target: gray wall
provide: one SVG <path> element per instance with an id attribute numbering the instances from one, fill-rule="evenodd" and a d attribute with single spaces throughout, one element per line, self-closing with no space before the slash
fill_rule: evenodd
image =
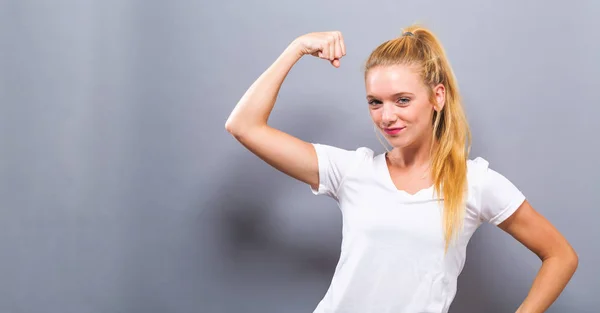
<path id="1" fill-rule="evenodd" d="M 597 35 L 600 6 L 596 1 L 407 1 L 261 1 L 146 1 L 122 0 L 42 1 L 0 0 L 0 313 L 60 312 L 65 313 L 147 312 L 311 312 L 325 292 L 339 254 L 341 216 L 333 200 L 312 196 L 307 186 L 283 176 L 249 153 L 224 130 L 225 120 L 243 92 L 295 37 L 309 31 L 342 30 L 348 50 L 339 70 L 316 58 L 303 58 L 289 75 L 271 119 L 272 124 L 305 140 L 351 148 L 366 146 L 383 151 L 373 134 L 365 102 L 361 66 L 374 46 L 399 34 L 401 27 L 419 21 L 431 27 L 443 41 L 460 82 L 474 135 L 472 157 L 481 156 L 521 188 L 534 206 L 557 226 L 580 253 L 580 268 L 570 284 L 549 312 L 598 312 L 600 283 L 599 213 L 596 196 L 600 188 L 598 102 L 600 44 Z M 536 257 L 508 235 L 486 224 L 473 237 L 452 312 L 512 312 L 526 294 L 540 264 Z"/>

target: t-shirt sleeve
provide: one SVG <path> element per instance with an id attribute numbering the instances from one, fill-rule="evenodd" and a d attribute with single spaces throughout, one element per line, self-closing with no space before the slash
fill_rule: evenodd
<path id="1" fill-rule="evenodd" d="M 481 220 L 497 226 L 513 214 L 525 200 L 523 193 L 507 178 L 489 167 L 487 161 L 480 158 L 479 162 L 482 167 L 479 192 L 479 197 L 478 206 Z"/>
<path id="2" fill-rule="evenodd" d="M 327 145 L 313 143 L 318 160 L 319 176 L 319 184 L 318 189 L 311 188 L 312 193 L 316 195 L 327 195 L 337 200 L 340 187 L 346 177 L 358 164 L 368 152 L 366 148 L 359 148 L 355 150 L 349 150 Z"/>

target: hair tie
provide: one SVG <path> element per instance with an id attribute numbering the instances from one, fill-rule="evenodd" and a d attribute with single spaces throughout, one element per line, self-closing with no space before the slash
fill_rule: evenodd
<path id="1" fill-rule="evenodd" d="M 414 38 L 414 34 L 411 32 L 405 32 L 401 35 L 404 36 L 413 36 Z"/>

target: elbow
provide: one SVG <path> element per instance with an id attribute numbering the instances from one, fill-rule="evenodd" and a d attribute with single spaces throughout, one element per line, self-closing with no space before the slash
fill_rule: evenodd
<path id="1" fill-rule="evenodd" d="M 234 136 L 236 136 L 240 133 L 239 128 L 239 127 L 235 122 L 234 123 L 230 117 L 225 123 L 225 128 L 227 132 Z"/>
<path id="2" fill-rule="evenodd" d="M 234 128 L 233 124 L 230 120 L 229 118 L 225 123 L 225 129 L 228 133 L 233 134 L 234 130 Z"/>
<path id="3" fill-rule="evenodd" d="M 574 273 L 577 269 L 579 265 L 579 258 L 576 252 L 571 248 L 569 248 L 569 249 L 558 256 L 557 255 L 556 259 L 559 260 L 562 265 L 562 267 L 569 271 L 570 273 Z"/>
<path id="4" fill-rule="evenodd" d="M 578 267 L 579 263 L 579 258 L 577 254 L 574 250 L 572 250 L 568 258 L 567 257 L 569 267 L 571 267 L 573 271 L 574 273 Z"/>
<path id="5" fill-rule="evenodd" d="M 242 126 L 237 123 L 231 122 L 229 119 L 225 124 L 225 128 L 228 133 L 232 135 L 235 139 L 241 142 L 247 137 L 248 131 L 249 133 L 248 128 L 249 129 L 247 125 Z"/>
<path id="6" fill-rule="evenodd" d="M 262 128 L 263 124 L 259 124 L 249 123 L 244 120 L 242 124 L 239 120 L 235 121 L 230 117 L 225 124 L 225 128 L 227 132 L 234 136 L 237 140 L 241 140 L 243 136 L 244 137 L 248 137 L 250 133 L 251 134 L 255 133 L 257 129 Z"/>
<path id="7" fill-rule="evenodd" d="M 575 272 L 579 265 L 579 258 L 577 254 L 572 247 L 568 246 L 561 250 L 561 252 L 557 252 L 551 255 L 548 255 L 544 257 L 540 257 L 543 262 L 549 261 L 553 263 L 555 262 L 560 265 L 560 267 L 566 270 L 571 273 L 571 274 Z"/>
<path id="8" fill-rule="evenodd" d="M 566 250 L 564 258 L 567 261 L 565 261 L 569 267 L 573 269 L 573 273 L 576 270 L 579 264 L 579 258 L 577 253 L 571 245 L 570 244 Z"/>

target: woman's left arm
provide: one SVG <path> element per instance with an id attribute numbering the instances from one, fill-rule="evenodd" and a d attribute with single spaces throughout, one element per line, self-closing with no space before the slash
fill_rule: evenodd
<path id="1" fill-rule="evenodd" d="M 546 311 L 558 297 L 565 287 L 578 267 L 578 256 L 569 243 L 555 227 L 545 218 L 533 209 L 526 199 L 515 213 L 497 226 L 508 233 L 537 255 L 542 261 L 542 265 L 525 300 L 515 313 L 541 313 Z"/>

